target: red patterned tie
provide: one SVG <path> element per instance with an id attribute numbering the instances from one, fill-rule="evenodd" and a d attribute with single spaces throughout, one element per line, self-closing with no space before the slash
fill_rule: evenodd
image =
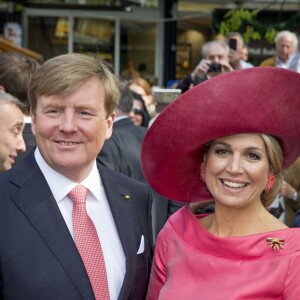
<path id="1" fill-rule="evenodd" d="M 69 194 L 69 196 L 73 202 L 73 209 L 72 213 L 74 237 L 77 248 L 81 256 L 88 274 L 95 296 L 96 300 L 109 300 L 109 294 L 106 271 L 102 249 L 95 227 L 92 221 L 89 217 L 86 210 L 86 199 L 88 191 L 84 186 L 78 184 Z"/>

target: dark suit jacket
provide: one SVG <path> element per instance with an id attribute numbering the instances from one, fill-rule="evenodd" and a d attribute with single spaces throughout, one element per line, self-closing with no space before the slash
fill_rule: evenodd
<path id="1" fill-rule="evenodd" d="M 47 183 L 34 158 L 32 152 L 20 165 L 0 175 L 0 221 L 0 299 L 7 300 L 33 300 L 37 299 L 46 300 L 94 300 L 94 296 L 89 279 L 78 251 Z M 151 208 L 151 193 L 145 185 L 123 175 L 103 167 L 98 167 L 107 197 L 115 222 L 126 258 L 126 272 L 119 298 L 121 300 L 140 300 L 145 298 L 152 255 Z M 145 239 L 145 251 L 141 254 L 137 254 L 140 244 L 142 234 Z M 125 199 L 124 195 L 129 195 L 131 199 Z"/>
<path id="2" fill-rule="evenodd" d="M 119 172 L 136 179 L 142 182 L 147 183 L 144 177 L 141 166 L 141 158 L 140 160 L 142 143 L 147 130 L 147 128 L 134 125 L 129 118 L 125 118 L 119 120 L 114 123 L 112 136 L 104 144 L 101 151 L 96 159 L 99 163 Z M 153 198 L 152 214 L 153 238 L 156 240 L 157 235 L 167 220 L 169 216 L 181 207 L 183 205 L 167 199 L 152 190 Z"/>
<path id="3" fill-rule="evenodd" d="M 142 172 L 140 159 L 142 143 L 147 130 L 147 128 L 140 126 L 135 126 L 128 117 L 117 121 L 113 124 L 113 133 L 110 139 L 105 142 L 100 153 L 97 158 L 98 162 L 110 168 L 135 179 L 145 183 L 146 181 Z"/>
<path id="4" fill-rule="evenodd" d="M 284 197 L 285 205 L 285 213 L 286 225 L 290 227 L 300 227 L 300 211 L 299 207 L 300 203 L 300 190 L 298 190 L 297 193 L 298 193 L 297 200 L 295 201 L 291 199 L 285 198 Z"/>

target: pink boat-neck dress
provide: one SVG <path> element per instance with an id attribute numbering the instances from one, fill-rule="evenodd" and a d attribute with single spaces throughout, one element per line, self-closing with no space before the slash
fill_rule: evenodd
<path id="1" fill-rule="evenodd" d="M 156 245 L 147 297 L 147 300 L 254 300 L 280 299 L 300 300 L 300 228 L 291 228 L 247 236 L 223 238 L 212 235 L 199 223 L 196 216 L 185 206 L 170 217 L 168 221 L 159 234 Z M 282 243 L 283 250 L 276 242 L 272 243 L 277 237 Z M 266 243 L 268 238 L 272 239 L 270 244 Z"/>

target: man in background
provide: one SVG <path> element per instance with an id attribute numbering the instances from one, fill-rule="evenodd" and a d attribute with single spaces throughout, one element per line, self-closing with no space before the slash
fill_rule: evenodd
<path id="1" fill-rule="evenodd" d="M 292 70 L 297 71 L 299 56 L 297 52 L 298 46 L 298 40 L 296 34 L 292 32 L 286 30 L 278 32 L 275 38 L 275 43 L 276 55 L 265 60 L 261 62 L 260 66 L 272 66 L 284 68 Z"/>
<path id="2" fill-rule="evenodd" d="M 238 70 L 253 67 L 254 66 L 250 63 L 243 60 L 243 51 L 244 43 L 242 35 L 238 32 L 232 32 L 227 35 L 226 41 L 230 49 L 229 56 L 229 60 L 230 64 L 234 70 Z"/>
<path id="3" fill-rule="evenodd" d="M 244 44 L 243 48 L 242 49 L 242 54 L 241 59 L 246 62 L 248 62 L 249 58 L 249 49 L 248 45 Z"/>
<path id="4" fill-rule="evenodd" d="M 39 66 L 38 62 L 28 57 L 18 53 L 13 52 L 0 53 L 0 86 L 8 93 L 15 97 L 24 104 L 22 109 L 24 114 L 25 122 L 25 126 L 23 132 L 23 136 L 25 141 L 26 147 L 26 152 L 20 153 L 16 160 L 16 166 L 36 145 L 35 138 L 31 130 L 31 119 L 29 114 L 30 106 L 29 107 L 28 92 L 29 84 L 32 76 Z"/>
<path id="5" fill-rule="evenodd" d="M 147 131 L 147 128 L 142 126 L 135 126 L 130 119 L 129 115 L 133 108 L 133 96 L 128 86 L 127 82 L 123 81 L 124 82 L 119 82 L 119 86 L 121 95 L 116 111 L 116 117 L 113 124 L 113 132 L 111 137 L 104 144 L 96 160 L 101 164 L 106 166 L 114 170 L 122 173 L 139 181 L 146 183 L 141 167 L 140 159 L 141 147 L 143 139 Z"/>
<path id="6" fill-rule="evenodd" d="M 147 184 L 141 168 L 141 148 L 144 137 L 147 131 L 146 127 L 134 125 L 128 116 L 133 108 L 134 97 L 126 82 L 119 82 L 119 85 L 121 96 L 116 111 L 116 117 L 113 126 L 113 132 L 110 139 L 106 140 L 96 160 L 101 164 L 121 173 Z M 151 189 L 153 197 L 152 214 L 153 238 L 156 239 L 157 235 L 171 214 L 181 207 L 179 203 L 166 199 Z"/>
<path id="7" fill-rule="evenodd" d="M 186 91 L 190 88 L 210 78 L 218 75 L 224 73 L 229 72 L 233 70 L 229 62 L 229 47 L 225 42 L 221 41 L 211 41 L 204 44 L 202 48 L 202 58 L 198 65 L 194 69 L 191 73 L 187 74 L 188 75 L 177 83 L 176 88 L 181 89 L 182 93 Z"/>
<path id="8" fill-rule="evenodd" d="M 0 173 L 5 171 L 11 169 L 17 157 L 20 153 L 24 153 L 26 149 L 25 143 L 23 139 L 22 133 L 24 128 L 24 119 L 22 110 L 24 106 L 18 99 L 0 89 L 0 134 L 1 138 L 0 143 Z"/>
<path id="9" fill-rule="evenodd" d="M 300 207 L 300 157 L 287 169 L 283 173 L 283 178 L 282 182 L 281 189 L 277 196 L 273 202 L 270 206 L 270 212 L 288 226 L 291 227 L 300 227 L 300 211 L 298 211 Z M 297 218 L 299 223 L 297 225 Z"/>

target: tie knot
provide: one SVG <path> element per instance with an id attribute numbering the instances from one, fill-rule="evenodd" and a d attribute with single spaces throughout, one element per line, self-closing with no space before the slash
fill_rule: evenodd
<path id="1" fill-rule="evenodd" d="M 88 194 L 88 189 L 85 187 L 81 185 L 77 185 L 74 189 L 70 191 L 69 196 L 74 203 L 77 204 L 81 204 L 86 202 L 87 192 Z"/>

